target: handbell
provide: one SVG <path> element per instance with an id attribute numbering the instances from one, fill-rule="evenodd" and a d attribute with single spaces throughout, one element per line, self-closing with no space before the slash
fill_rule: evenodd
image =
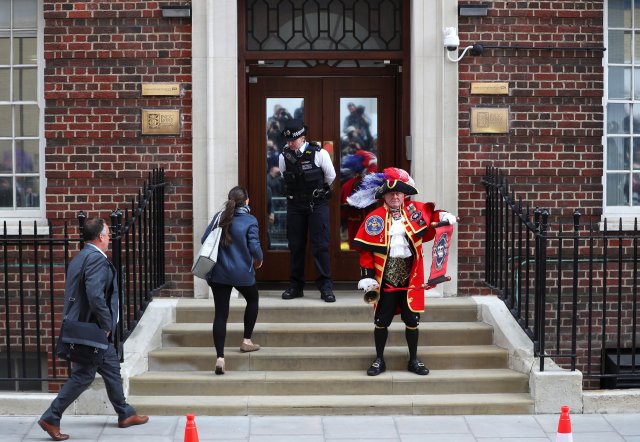
<path id="1" fill-rule="evenodd" d="M 380 298 L 380 294 L 379 289 L 373 289 L 365 292 L 364 297 L 364 302 L 368 304 L 374 304 L 378 302 Z"/>

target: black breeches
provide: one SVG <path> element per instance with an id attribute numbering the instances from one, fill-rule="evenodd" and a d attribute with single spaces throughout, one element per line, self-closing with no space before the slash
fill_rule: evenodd
<path id="1" fill-rule="evenodd" d="M 375 327 L 389 327 L 398 308 L 399 308 L 402 321 L 410 328 L 414 328 L 418 327 L 420 317 L 419 313 L 411 311 L 407 302 L 407 291 L 402 291 L 386 292 L 382 286 L 380 289 L 380 299 L 377 305 L 374 318 Z"/>

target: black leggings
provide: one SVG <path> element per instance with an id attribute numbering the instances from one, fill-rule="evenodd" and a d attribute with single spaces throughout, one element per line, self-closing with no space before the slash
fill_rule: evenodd
<path id="1" fill-rule="evenodd" d="M 213 339 L 216 350 L 217 357 L 224 357 L 224 348 L 226 336 L 227 323 L 229 312 L 230 297 L 233 286 L 215 283 L 209 283 L 213 296 L 215 307 L 215 312 L 213 324 Z M 259 303 L 259 294 L 255 284 L 251 286 L 240 286 L 236 288 L 245 299 L 247 303 L 244 315 L 244 339 L 250 339 L 257 319 Z"/>

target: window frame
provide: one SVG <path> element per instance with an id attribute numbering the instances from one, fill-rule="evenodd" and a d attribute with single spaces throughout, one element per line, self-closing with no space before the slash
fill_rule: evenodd
<path id="1" fill-rule="evenodd" d="M 37 13 L 36 22 L 36 83 L 37 87 L 35 103 L 38 109 L 37 137 L 27 137 L 31 140 L 37 140 L 38 148 L 38 168 L 39 186 L 38 190 L 39 200 L 39 207 L 23 208 L 15 207 L 16 202 L 14 197 L 14 208 L 0 208 L 0 218 L 7 222 L 8 234 L 17 233 L 18 221 L 22 221 L 22 232 L 26 233 L 33 229 L 34 220 L 39 225 L 47 226 L 45 193 L 46 187 L 45 162 L 45 148 L 46 144 L 44 128 L 45 103 L 44 96 L 44 70 L 45 66 L 44 53 L 44 27 L 43 4 L 42 0 L 36 0 L 36 9 Z M 17 101 L 13 95 L 14 82 L 10 80 L 9 85 L 11 93 L 10 100 L 1 102 L 4 106 L 8 105 L 12 109 L 19 103 L 30 104 L 34 101 Z M 9 35 L 13 36 L 16 30 L 12 22 L 13 18 L 12 9 L 18 0 L 10 0 L 10 26 Z M 13 53 L 13 39 L 9 43 L 9 68 L 15 70 L 14 66 L 22 66 L 14 64 Z M 10 138 L 14 151 L 16 144 L 16 136 L 15 129 L 14 128 Z M 18 174 L 14 168 L 10 175 L 15 178 Z M 4 233 L 3 225 L 0 225 L 0 234 Z"/>

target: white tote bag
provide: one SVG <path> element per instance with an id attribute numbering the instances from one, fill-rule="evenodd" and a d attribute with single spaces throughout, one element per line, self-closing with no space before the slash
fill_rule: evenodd
<path id="1" fill-rule="evenodd" d="M 214 221 L 212 230 L 211 231 L 202 245 L 195 260 L 191 270 L 193 275 L 202 279 L 206 279 L 207 274 L 211 271 L 217 262 L 218 250 L 222 232 L 222 228 L 218 226 L 222 212 L 220 212 Z"/>

